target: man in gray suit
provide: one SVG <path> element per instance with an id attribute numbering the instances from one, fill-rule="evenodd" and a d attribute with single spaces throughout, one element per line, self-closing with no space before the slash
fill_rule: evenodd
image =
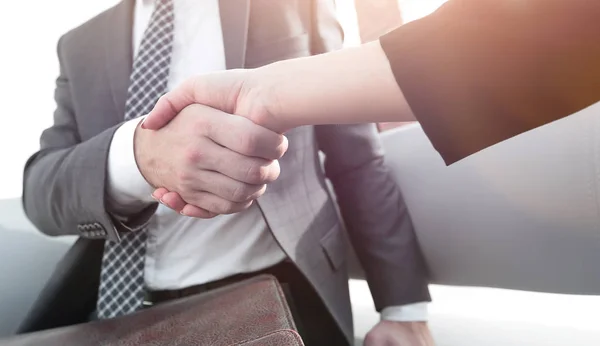
<path id="1" fill-rule="evenodd" d="M 99 318 L 109 318 L 192 293 L 198 293 L 260 273 L 274 273 L 286 288 L 302 334 L 308 345 L 340 345 L 352 343 L 353 332 L 346 259 L 346 228 L 366 273 L 375 304 L 384 319 L 367 338 L 371 344 L 430 345 L 424 310 L 429 299 L 426 273 L 411 224 L 399 190 L 384 165 L 382 149 L 373 125 L 303 127 L 286 134 L 287 140 L 240 117 L 220 115 L 201 106 L 188 114 L 181 114 L 165 128 L 155 132 L 139 131 L 140 117 L 148 112 L 161 94 L 195 74 L 225 69 L 256 67 L 279 60 L 321 53 L 342 47 L 342 32 L 334 16 L 333 0 L 292 1 L 170 0 L 125 0 L 60 38 L 58 49 L 61 72 L 56 84 L 54 125 L 42 133 L 40 151 L 31 157 L 25 167 L 23 203 L 28 216 L 41 231 L 50 235 L 77 235 L 81 238 L 56 271 L 62 282 L 50 284 L 55 295 L 68 302 L 60 311 L 95 308 Z M 177 213 L 150 198 L 155 185 L 166 187 L 202 209 Z M 326 176 L 333 183 L 345 228 L 326 186 Z M 77 320 L 62 315 L 54 323 L 71 323 Z M 326 155 L 324 175 L 320 166 L 319 151 Z M 54 310 L 46 308 L 47 320 Z"/>

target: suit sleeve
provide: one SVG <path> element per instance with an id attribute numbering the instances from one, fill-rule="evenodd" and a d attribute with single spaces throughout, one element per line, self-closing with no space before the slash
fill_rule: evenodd
<path id="1" fill-rule="evenodd" d="M 600 98 L 600 5 L 597 1 L 577 0 L 532 0 L 520 1 L 498 0 L 451 0 L 430 16 L 405 25 L 384 36 L 380 40 L 398 84 L 413 111 L 433 145 L 448 165 L 478 151 L 524 132 L 569 115 L 598 102 Z"/>
<path id="2" fill-rule="evenodd" d="M 319 149 L 325 153 L 325 171 L 333 186 L 338 199 L 338 203 L 350 237 L 366 275 L 377 310 L 419 302 L 430 301 L 430 297 L 427 284 L 427 273 L 410 218 L 398 187 L 384 163 L 383 152 L 375 126 L 371 124 L 359 125 L 327 125 L 315 127 Z M 311 42 L 314 55 L 341 48 L 343 38 L 341 28 L 334 16 L 333 1 L 313 1 L 313 26 Z"/>
<path id="3" fill-rule="evenodd" d="M 112 138 L 118 126 L 106 130 L 91 139 L 82 142 L 78 131 L 68 77 L 62 52 L 63 37 L 58 43 L 58 52 L 60 64 L 60 74 L 56 82 L 55 96 L 56 108 L 54 115 L 54 124 L 43 132 L 40 142 L 41 149 L 27 161 L 24 171 L 23 205 L 27 215 L 37 228 L 47 235 L 78 235 L 86 238 L 119 241 L 119 232 L 134 230 L 143 226 L 152 214 L 156 206 L 152 206 L 143 211 L 124 220 L 118 220 L 111 216 L 106 206 L 105 182 L 108 153 Z"/>
<path id="4" fill-rule="evenodd" d="M 375 126 L 370 124 L 359 125 L 331 125 L 317 126 L 316 130 L 319 147 L 325 154 L 325 174 L 331 181 L 337 197 L 337 201 L 352 243 L 365 272 L 367 279 L 377 310 L 381 311 L 385 307 L 405 305 L 417 302 L 430 301 L 427 272 L 415 234 L 412 222 L 399 188 L 384 162 L 383 151 Z"/>

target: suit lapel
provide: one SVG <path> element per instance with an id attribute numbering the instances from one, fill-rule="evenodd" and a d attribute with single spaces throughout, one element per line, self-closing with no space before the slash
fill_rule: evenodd
<path id="1" fill-rule="evenodd" d="M 115 114 L 121 117 L 117 121 L 122 121 L 124 117 L 126 100 L 132 66 L 132 45 L 133 13 L 135 0 L 124 0 L 110 11 L 110 26 L 106 32 L 105 53 L 106 55 L 105 64 L 112 96 L 116 111 Z"/>
<path id="2" fill-rule="evenodd" d="M 250 0 L 219 0 L 219 6 L 226 62 L 226 68 L 229 69 L 243 68 L 245 64 L 245 60 L 247 39 L 250 7 Z"/>
<path id="3" fill-rule="evenodd" d="M 225 55 L 226 61 L 226 68 L 231 69 L 244 68 L 246 52 L 249 25 L 250 3 L 251 0 L 219 0 L 219 7 Z M 272 207 L 273 200 L 267 195 L 263 195 L 257 203 L 270 227 L 274 227 L 270 224 L 271 216 L 269 210 L 277 210 Z"/>

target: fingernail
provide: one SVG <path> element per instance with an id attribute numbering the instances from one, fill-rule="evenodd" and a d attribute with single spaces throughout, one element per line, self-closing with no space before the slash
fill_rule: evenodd
<path id="1" fill-rule="evenodd" d="M 180 213 L 182 216 L 187 216 L 183 210 L 181 210 Z"/>
<path id="2" fill-rule="evenodd" d="M 152 194 L 151 195 L 152 199 L 156 200 L 157 202 L 158 200 L 159 199 Z"/>
<path id="3" fill-rule="evenodd" d="M 142 129 L 146 129 L 146 125 L 145 127 L 146 124 L 145 124 L 147 117 L 145 117 L 142 121 L 140 126 Z"/>

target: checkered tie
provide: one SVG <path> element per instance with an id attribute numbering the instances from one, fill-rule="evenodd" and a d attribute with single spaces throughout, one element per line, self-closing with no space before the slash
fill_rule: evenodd
<path id="1" fill-rule="evenodd" d="M 133 65 L 125 112 L 125 120 L 131 120 L 150 111 L 158 99 L 166 90 L 168 79 L 171 56 L 174 21 L 173 0 L 156 0 L 156 6 L 144 35 L 136 58 Z M 121 234 L 121 243 L 106 241 L 103 257 L 97 309 L 99 318 L 110 318 L 134 312 L 141 306 L 144 298 L 144 265 L 147 234 L 146 229 L 135 232 Z"/>

